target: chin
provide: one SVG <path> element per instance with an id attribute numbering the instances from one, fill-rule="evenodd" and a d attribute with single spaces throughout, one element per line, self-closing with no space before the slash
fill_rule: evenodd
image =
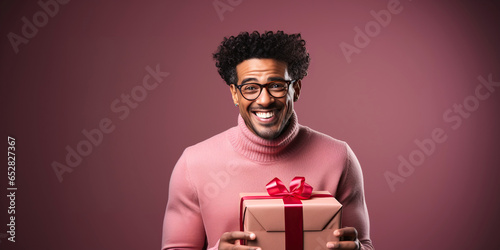
<path id="1" fill-rule="evenodd" d="M 279 137 L 280 133 L 280 131 L 272 130 L 273 131 L 265 130 L 257 130 L 256 133 L 258 136 L 264 139 L 270 140 Z"/>
<path id="2" fill-rule="evenodd" d="M 279 137 L 275 135 L 263 134 L 258 134 L 259 137 L 266 140 L 272 140 L 276 138 L 277 137 Z"/>

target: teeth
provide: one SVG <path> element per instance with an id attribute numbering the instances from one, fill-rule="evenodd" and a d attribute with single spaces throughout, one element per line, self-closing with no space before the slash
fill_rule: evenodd
<path id="1" fill-rule="evenodd" d="M 260 118 L 264 118 L 264 119 L 272 117 L 274 113 L 272 112 L 256 112 L 256 115 Z"/>

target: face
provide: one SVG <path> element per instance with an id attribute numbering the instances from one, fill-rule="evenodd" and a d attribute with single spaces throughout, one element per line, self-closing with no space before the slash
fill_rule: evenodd
<path id="1" fill-rule="evenodd" d="M 247 126 L 252 132 L 262 138 L 270 140 L 278 137 L 286 127 L 293 112 L 293 102 L 298 100 L 301 84 L 300 79 L 293 84 L 293 87 L 288 86 L 288 93 L 284 97 L 276 98 L 270 95 L 268 91 L 264 88 L 257 99 L 250 101 L 245 99 L 234 85 L 230 85 L 230 89 L 234 103 L 238 105 L 239 111 Z M 248 59 L 237 65 L 236 69 L 238 80 L 237 85 L 248 83 L 254 83 L 265 84 L 271 81 L 282 80 L 292 80 L 288 74 L 286 63 L 272 59 Z"/>

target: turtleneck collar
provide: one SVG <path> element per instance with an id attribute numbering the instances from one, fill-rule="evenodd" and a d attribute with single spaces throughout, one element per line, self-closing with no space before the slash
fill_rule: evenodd
<path id="1" fill-rule="evenodd" d="M 255 161 L 262 162 L 271 162 L 287 156 L 292 152 L 295 147 L 291 145 L 294 138 L 298 135 L 299 129 L 296 113 L 293 112 L 288 125 L 279 137 L 271 140 L 264 139 L 258 136 L 248 129 L 241 115 L 238 116 L 238 126 L 229 132 L 229 139 L 232 145 L 235 149 L 237 151 L 248 158 Z"/>

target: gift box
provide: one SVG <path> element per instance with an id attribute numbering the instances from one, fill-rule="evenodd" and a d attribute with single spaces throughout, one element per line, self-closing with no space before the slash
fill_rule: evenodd
<path id="1" fill-rule="evenodd" d="M 256 234 L 256 240 L 246 242 L 247 245 L 260 247 L 264 250 L 285 250 L 306 249 L 310 250 L 319 249 L 326 249 L 327 241 L 335 241 L 339 239 L 333 235 L 333 231 L 341 227 L 342 206 L 328 191 L 312 191 L 312 187 L 305 183 L 303 177 L 295 177 L 290 186 L 289 192 L 280 180 L 276 178 L 267 185 L 268 193 L 240 193 L 240 226 L 242 231 L 249 231 Z"/>

